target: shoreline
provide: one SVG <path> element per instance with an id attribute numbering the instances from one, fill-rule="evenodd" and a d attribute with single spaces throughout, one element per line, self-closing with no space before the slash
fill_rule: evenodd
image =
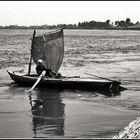
<path id="1" fill-rule="evenodd" d="M 140 117 L 136 117 L 138 118 L 132 121 L 118 133 L 118 134 L 113 137 L 113 139 L 118 139 L 116 138 L 123 139 L 121 138 L 130 139 L 139 139 L 140 137 Z"/>

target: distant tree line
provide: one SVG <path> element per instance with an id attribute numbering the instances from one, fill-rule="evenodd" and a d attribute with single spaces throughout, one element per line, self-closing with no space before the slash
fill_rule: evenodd
<path id="1" fill-rule="evenodd" d="M 0 26 L 0 29 L 53 29 L 65 26 L 66 29 L 76 29 L 79 27 L 75 24 L 68 24 L 70 25 L 62 24 L 58 24 L 56 25 L 42 25 L 38 26 L 40 25 L 28 26 L 22 26 L 14 25 L 4 26 Z"/>
<path id="2" fill-rule="evenodd" d="M 124 20 L 119 21 L 115 21 L 115 25 L 119 26 L 117 27 L 122 27 L 127 28 L 129 26 L 135 25 L 135 24 L 131 22 L 130 18 L 127 18 L 124 22 Z M 136 22 L 136 24 L 137 24 L 137 23 Z"/>
<path id="3" fill-rule="evenodd" d="M 111 28 L 110 21 L 110 20 L 105 21 L 107 22 L 98 22 L 93 20 L 93 21 L 88 22 L 84 22 L 80 23 L 79 21 L 78 26 L 78 27 L 82 29 L 106 29 Z"/>
<path id="4" fill-rule="evenodd" d="M 134 25 L 140 24 L 139 23 L 139 21 L 135 22 L 137 23 L 132 23 L 130 18 L 125 19 L 127 20 L 115 21 L 115 24 L 111 23 L 111 22 L 108 18 L 108 20 L 105 21 L 107 22 L 99 22 L 95 21 L 85 22 L 79 23 L 81 22 L 78 23 L 78 27 L 84 29 L 127 29 L 127 27 Z"/>
<path id="5" fill-rule="evenodd" d="M 138 25 L 139 23 L 139 21 L 135 22 L 137 23 L 132 23 L 130 18 L 125 19 L 127 20 L 115 21 L 114 25 L 109 19 L 104 22 L 96 21 L 93 20 L 88 22 L 87 21 L 83 22 L 79 22 L 78 24 L 65 24 L 49 25 L 44 25 L 36 26 L 38 25 L 30 26 L 22 26 L 14 25 L 4 26 L 0 26 L 0 29 L 53 29 L 58 28 L 64 26 L 65 26 L 66 29 L 127 29 L 127 27 L 134 25 Z"/>

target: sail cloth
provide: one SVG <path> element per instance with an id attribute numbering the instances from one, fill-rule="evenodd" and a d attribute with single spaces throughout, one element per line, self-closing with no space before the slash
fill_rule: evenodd
<path id="1" fill-rule="evenodd" d="M 33 43 L 32 47 L 31 52 L 32 57 L 35 63 L 37 64 L 38 59 L 42 59 L 43 61 L 43 63 L 47 69 L 50 69 L 56 72 L 58 72 L 59 69 L 62 63 L 64 55 L 64 44 L 63 29 L 59 29 L 61 30 L 58 30 L 51 32 L 47 34 L 42 35 L 34 37 L 33 42 L 31 43 Z"/>

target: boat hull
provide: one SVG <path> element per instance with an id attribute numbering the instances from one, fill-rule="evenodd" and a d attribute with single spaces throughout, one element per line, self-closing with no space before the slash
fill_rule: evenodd
<path id="1" fill-rule="evenodd" d="M 99 79 L 99 80 L 91 78 L 83 77 L 65 77 L 63 78 L 56 79 L 54 78 L 45 78 L 41 79 L 41 80 L 37 86 L 39 87 L 52 88 L 57 88 L 70 89 L 87 90 L 101 90 L 108 91 L 112 90 L 111 88 L 113 83 L 112 81 Z M 7 70 L 8 73 L 13 81 L 14 81 L 18 84 L 24 86 L 31 86 L 37 81 L 38 77 L 35 75 L 27 75 L 10 71 Z M 118 88 L 119 84 L 118 84 L 116 88 Z"/>

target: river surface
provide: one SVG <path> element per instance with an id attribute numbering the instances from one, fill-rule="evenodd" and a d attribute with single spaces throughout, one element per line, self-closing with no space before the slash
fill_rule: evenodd
<path id="1" fill-rule="evenodd" d="M 0 138 L 111 138 L 115 135 L 133 120 L 140 116 L 140 70 L 140 31 L 102 30 L 64 30 L 64 41 L 65 49 L 63 62 L 59 72 L 63 75 L 70 76 L 87 76 L 84 72 L 115 80 L 120 81 L 123 87 L 127 88 L 127 90 L 121 92 L 115 96 L 107 96 L 106 94 L 93 91 L 89 92 L 76 90 L 68 90 L 35 88 L 30 96 L 24 91 L 31 87 L 20 87 L 14 86 L 13 82 L 10 78 L 6 70 L 23 70 L 27 72 L 30 57 L 31 39 L 34 30 L 17 30 L 1 29 L 0 32 L 0 104 Z M 47 30 L 36 30 L 38 35 L 47 32 Z M 34 71 L 34 67 L 32 67 L 32 71 Z"/>

